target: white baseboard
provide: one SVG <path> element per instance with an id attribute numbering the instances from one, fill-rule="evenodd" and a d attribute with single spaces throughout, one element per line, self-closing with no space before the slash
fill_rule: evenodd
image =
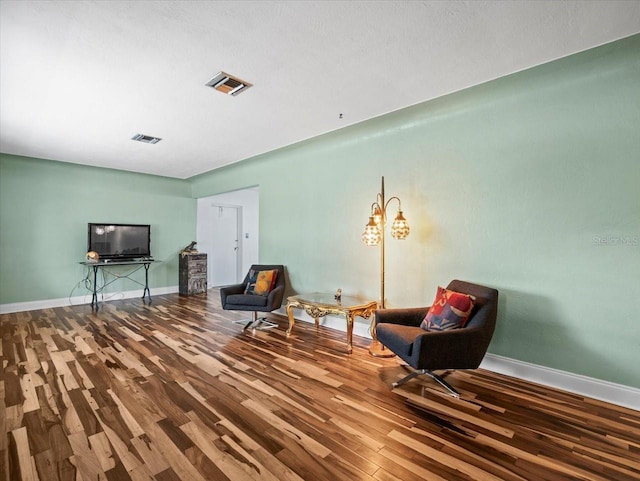
<path id="1" fill-rule="evenodd" d="M 76 305 L 90 304 L 91 300 L 91 292 L 88 295 L 53 299 L 4 304 L 0 304 L 0 314 L 20 312 L 43 309 Z M 143 289 L 135 290 L 111 293 L 105 293 L 104 299 L 99 295 L 99 302 L 106 301 L 128 299 L 137 297 L 141 298 L 143 293 Z M 151 291 L 152 299 L 154 295 L 170 294 L 178 292 L 178 286 L 168 286 L 170 287 L 153 288 Z"/>
<path id="2" fill-rule="evenodd" d="M 481 364 L 481 368 L 494 372 L 511 376 L 599 400 L 636 410 L 640 410 L 640 389 L 635 388 L 555 369 L 529 363 L 493 354 L 488 353 Z"/>

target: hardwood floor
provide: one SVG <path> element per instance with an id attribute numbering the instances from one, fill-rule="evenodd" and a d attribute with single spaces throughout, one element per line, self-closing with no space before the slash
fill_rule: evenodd
<path id="1" fill-rule="evenodd" d="M 268 480 L 340 481 L 345 480 L 640 480 L 640 412 L 573 395 L 482 370 L 451 373 L 446 379 L 464 395 L 461 400 L 452 398 L 430 379 L 416 379 L 392 391 L 389 384 L 406 372 L 396 359 L 373 358 L 367 353 L 368 340 L 354 336 L 354 353 L 346 354 L 345 333 L 298 322 L 291 339 L 285 338 L 286 318 L 271 315 L 280 327 L 266 332 L 245 332 L 231 321 L 242 315 L 220 310 L 217 291 L 183 299 L 176 295 L 156 296 L 150 306 L 137 299 L 103 304 L 96 315 L 86 305 L 0 315 L 2 374 L 0 388 L 2 430 L 0 468 L 2 479 L 14 481 L 40 480 L 85 481 L 94 480 L 223 481 Z"/>

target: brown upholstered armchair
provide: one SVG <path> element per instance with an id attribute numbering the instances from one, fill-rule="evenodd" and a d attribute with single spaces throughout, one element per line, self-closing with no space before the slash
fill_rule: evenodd
<path id="1" fill-rule="evenodd" d="M 423 373 L 438 382 L 456 397 L 460 397 L 459 393 L 441 377 L 433 373 L 432 370 L 467 369 L 474 369 L 479 366 L 487 350 L 495 328 L 497 313 L 498 291 L 491 288 L 454 279 L 446 289 L 475 296 L 477 301 L 464 328 L 435 332 L 430 332 L 419 327 L 430 307 L 377 310 L 376 315 L 376 337 L 386 347 L 396 354 L 416 370 L 393 384 L 394 388 Z"/>
<path id="2" fill-rule="evenodd" d="M 286 287 L 284 265 L 252 265 L 249 271 L 241 284 L 230 285 L 220 288 L 221 302 L 223 310 L 249 311 L 253 311 L 253 318 L 248 320 L 233 321 L 245 324 L 244 329 L 250 328 L 257 329 L 266 329 L 277 327 L 277 324 L 267 321 L 265 316 L 259 318 L 257 312 L 270 312 L 281 307 Z M 250 279 L 251 271 L 266 271 L 268 270 L 277 270 L 275 284 L 266 296 L 250 294 L 245 294 L 245 290 Z"/>

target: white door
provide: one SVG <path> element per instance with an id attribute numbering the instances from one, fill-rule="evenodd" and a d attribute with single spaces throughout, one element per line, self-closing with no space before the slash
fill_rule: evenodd
<path id="1" fill-rule="evenodd" d="M 239 270 L 241 263 L 241 249 L 242 245 L 240 228 L 241 224 L 241 207 L 233 206 L 227 206 L 212 204 L 211 215 L 212 241 L 212 248 L 208 259 L 209 285 L 213 287 L 237 283 L 241 281 L 239 277 Z"/>

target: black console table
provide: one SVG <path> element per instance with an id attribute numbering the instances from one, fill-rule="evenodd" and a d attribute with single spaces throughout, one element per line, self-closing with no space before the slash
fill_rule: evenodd
<path id="1" fill-rule="evenodd" d="M 142 260 L 114 261 L 87 262 L 87 260 L 79 263 L 93 269 L 93 283 L 91 307 L 96 310 L 98 309 L 98 292 L 102 292 L 104 288 L 119 279 L 126 278 L 144 287 L 142 298 L 148 297 L 149 302 L 152 301 L 148 281 L 148 273 L 150 265 L 154 263 L 161 262 L 148 259 Z M 97 280 L 98 269 L 106 269 L 112 266 L 135 266 L 132 270 L 123 275 L 108 271 L 113 277 L 110 281 L 106 282 L 98 289 Z M 145 280 L 144 284 L 131 277 L 131 275 L 143 268 L 145 271 Z"/>

